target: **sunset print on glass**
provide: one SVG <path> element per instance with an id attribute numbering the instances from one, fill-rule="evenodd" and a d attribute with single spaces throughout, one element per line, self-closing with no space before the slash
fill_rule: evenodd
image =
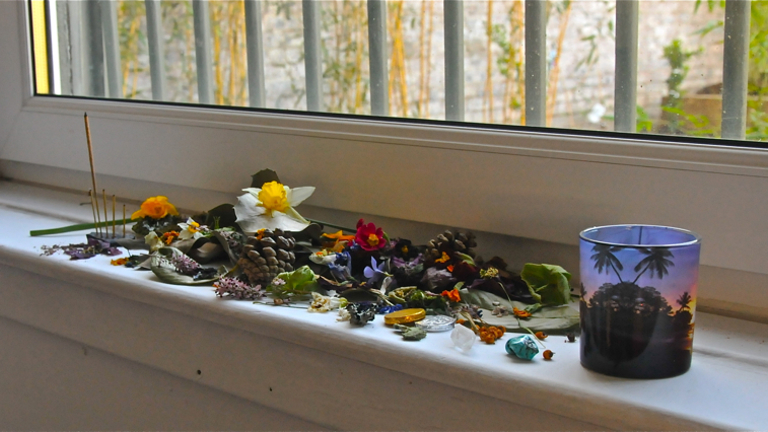
<path id="1" fill-rule="evenodd" d="M 616 225 L 587 229 L 580 234 L 581 292 L 581 363 L 586 368 L 609 375 L 638 378 L 661 378 L 682 374 L 690 368 L 695 314 L 696 291 L 699 267 L 700 239 L 695 233 L 677 228 L 643 225 Z"/>

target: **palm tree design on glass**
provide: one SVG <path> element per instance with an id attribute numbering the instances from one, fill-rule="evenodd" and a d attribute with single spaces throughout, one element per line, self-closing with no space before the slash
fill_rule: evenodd
<path id="1" fill-rule="evenodd" d="M 676 303 L 681 307 L 678 309 L 678 313 L 679 312 L 686 310 L 690 310 L 690 304 L 693 300 L 690 294 L 686 291 L 676 300 Z"/>
<path id="2" fill-rule="evenodd" d="M 596 244 L 591 251 L 595 252 L 590 258 L 596 262 L 594 268 L 598 270 L 598 273 L 602 273 L 604 269 L 606 274 L 609 274 L 609 267 L 613 269 L 619 279 L 620 282 L 623 282 L 619 271 L 623 270 L 623 265 L 614 254 L 618 249 L 617 247 L 608 245 Z"/>
<path id="3" fill-rule="evenodd" d="M 668 258 L 674 258 L 674 256 L 668 248 L 639 248 L 640 252 L 646 255 L 634 268 L 635 272 L 639 272 L 633 283 L 637 283 L 642 274 L 649 270 L 651 271 L 650 275 L 652 279 L 655 273 L 661 280 L 664 276 L 669 274 L 668 267 L 674 266 L 674 263 Z M 642 267 L 643 271 L 639 271 Z"/>

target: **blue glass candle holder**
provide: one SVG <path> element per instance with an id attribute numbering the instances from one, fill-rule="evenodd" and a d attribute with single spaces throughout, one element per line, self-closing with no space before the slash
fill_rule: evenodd
<path id="1" fill-rule="evenodd" d="M 691 361 L 701 238 L 691 231 L 671 227 L 644 225 L 614 225 L 591 228 L 580 232 L 581 314 L 581 363 L 585 368 L 608 375 L 635 378 L 661 378 L 679 375 L 689 370 Z"/>

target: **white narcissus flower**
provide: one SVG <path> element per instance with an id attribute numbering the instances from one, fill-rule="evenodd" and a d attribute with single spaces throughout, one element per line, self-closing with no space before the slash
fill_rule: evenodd
<path id="1" fill-rule="evenodd" d="M 154 231 L 150 231 L 145 237 L 145 242 L 149 247 L 150 251 L 153 252 L 166 245 L 161 240 Z"/>
<path id="2" fill-rule="evenodd" d="M 188 218 L 186 223 L 180 223 L 178 224 L 181 230 L 178 238 L 181 240 L 193 239 L 197 239 L 203 237 L 201 230 L 200 224 L 196 222 L 191 218 Z"/>
<path id="3" fill-rule="evenodd" d="M 316 292 L 312 292 L 313 300 L 308 309 L 308 312 L 320 312 L 322 313 L 339 308 L 341 304 L 341 300 L 337 298 L 322 295 Z"/>
<path id="4" fill-rule="evenodd" d="M 294 208 L 311 196 L 315 189 L 314 187 L 299 187 L 293 189 L 275 181 L 263 184 L 262 188 L 247 188 L 242 190 L 248 193 L 238 197 L 238 204 L 233 207 L 237 218 L 236 221 L 245 233 L 254 233 L 260 229 L 280 229 L 286 231 L 300 231 L 308 226 L 309 222 L 300 215 Z"/>

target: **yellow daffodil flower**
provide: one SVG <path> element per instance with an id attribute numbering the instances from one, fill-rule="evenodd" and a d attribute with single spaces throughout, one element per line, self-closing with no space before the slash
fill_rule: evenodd
<path id="1" fill-rule="evenodd" d="M 298 187 L 293 189 L 278 182 L 274 181 L 263 184 L 262 188 L 247 188 L 242 190 L 248 193 L 238 197 L 238 204 L 233 208 L 237 217 L 236 221 L 245 233 L 254 233 L 261 229 L 280 229 L 286 231 L 300 231 L 310 224 L 294 208 L 311 196 L 315 189 L 314 187 Z"/>

